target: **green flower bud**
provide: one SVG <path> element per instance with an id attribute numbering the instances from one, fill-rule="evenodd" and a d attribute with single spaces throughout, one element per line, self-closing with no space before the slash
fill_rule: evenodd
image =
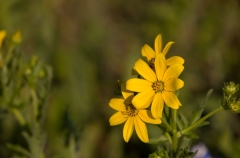
<path id="1" fill-rule="evenodd" d="M 230 104 L 230 110 L 235 113 L 240 113 L 240 100 L 237 101 Z"/>
<path id="2" fill-rule="evenodd" d="M 164 149 L 159 150 L 161 151 L 157 151 L 149 155 L 148 158 L 170 158 L 167 151 Z"/>
<path id="3" fill-rule="evenodd" d="M 239 89 L 239 84 L 236 85 L 234 82 L 230 82 L 225 84 L 224 85 L 223 91 L 228 95 L 232 95 L 238 91 Z"/>

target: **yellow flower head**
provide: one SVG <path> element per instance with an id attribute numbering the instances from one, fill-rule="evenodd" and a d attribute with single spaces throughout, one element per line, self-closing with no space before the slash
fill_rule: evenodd
<path id="1" fill-rule="evenodd" d="M 151 111 L 154 118 L 162 118 L 162 112 L 164 105 L 164 101 L 168 107 L 175 109 L 178 109 L 181 104 L 174 92 L 179 89 L 183 87 L 184 83 L 181 79 L 178 78 L 184 68 L 182 64 L 174 64 L 169 67 L 167 67 L 166 61 L 165 57 L 163 53 L 159 53 L 156 58 L 154 63 L 155 71 L 152 70 L 147 63 L 140 59 L 136 62 L 134 66 L 136 70 L 143 78 L 143 79 L 138 78 L 134 78 L 130 79 L 126 82 L 126 89 L 135 92 L 140 92 L 133 98 L 132 102 L 137 109 L 142 108 L 148 108 L 152 102 Z"/>
<path id="2" fill-rule="evenodd" d="M 7 34 L 5 30 L 0 30 L 0 49 L 2 47 L 2 43 L 5 38 Z"/>
<path id="3" fill-rule="evenodd" d="M 138 136 L 142 141 L 146 143 L 149 142 L 148 133 L 147 128 L 144 122 L 149 123 L 156 124 L 160 124 L 162 120 L 158 119 L 154 119 L 150 111 L 143 108 L 137 108 L 132 102 L 133 96 L 134 98 L 134 93 L 129 91 L 125 89 L 125 84 L 122 84 L 121 88 L 122 90 L 122 94 L 124 99 L 116 98 L 111 99 L 109 103 L 110 107 L 118 111 L 118 112 L 111 116 L 109 120 L 111 126 L 117 125 L 125 122 L 125 124 L 123 130 L 123 137 L 126 143 L 127 142 L 128 142 L 133 132 L 134 127 Z"/>
<path id="4" fill-rule="evenodd" d="M 150 67 L 154 70 L 154 65 L 155 59 L 157 55 L 162 53 L 165 57 L 168 52 L 171 46 L 174 42 L 168 42 L 166 46 L 162 50 L 162 37 L 160 33 L 156 38 L 155 41 L 154 45 L 155 47 L 155 52 L 149 45 L 145 44 L 142 48 L 142 50 L 141 52 L 143 57 L 145 57 Z M 173 56 L 166 60 L 167 67 L 168 66 L 170 66 L 174 64 L 184 64 L 184 59 L 178 56 Z"/>

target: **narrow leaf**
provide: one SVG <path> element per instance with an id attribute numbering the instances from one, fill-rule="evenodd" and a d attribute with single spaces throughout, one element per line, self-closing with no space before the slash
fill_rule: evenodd
<path id="1" fill-rule="evenodd" d="M 148 144 L 158 144 L 159 142 L 163 142 L 168 141 L 167 137 L 164 135 L 159 136 L 161 137 L 150 138 Z"/>
<path id="2" fill-rule="evenodd" d="M 187 127 L 188 127 L 189 123 L 186 117 L 180 112 L 178 112 L 178 116 L 177 123 L 178 128 L 181 130 Z"/>
<path id="3" fill-rule="evenodd" d="M 194 111 L 192 115 L 192 118 L 190 123 L 191 125 L 198 121 L 201 117 L 203 111 L 205 107 L 205 105 L 208 99 L 212 93 L 213 91 L 213 89 L 210 89 L 207 94 L 204 100 L 201 105 L 199 110 L 198 111 Z"/>

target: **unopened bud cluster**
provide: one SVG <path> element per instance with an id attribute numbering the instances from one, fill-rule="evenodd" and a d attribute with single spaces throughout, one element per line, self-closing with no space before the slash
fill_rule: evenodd
<path id="1" fill-rule="evenodd" d="M 222 107 L 226 110 L 230 110 L 235 113 L 240 113 L 240 102 L 239 98 L 237 101 L 236 97 L 232 96 L 239 90 L 239 84 L 235 84 L 234 82 L 228 82 L 230 83 L 225 83 L 223 89 L 223 93 L 224 99 L 220 102 L 222 103 Z"/>

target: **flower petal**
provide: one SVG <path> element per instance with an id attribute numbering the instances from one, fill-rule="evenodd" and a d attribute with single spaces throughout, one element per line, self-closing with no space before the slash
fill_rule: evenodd
<path id="1" fill-rule="evenodd" d="M 137 109 L 141 109 L 139 108 L 143 109 L 149 107 L 155 94 L 155 91 L 152 89 L 139 93 L 133 98 L 132 103 Z"/>
<path id="2" fill-rule="evenodd" d="M 109 106 L 118 111 L 124 111 L 125 110 L 125 106 L 124 101 L 126 100 L 118 98 L 114 98 L 110 100 L 109 105 Z"/>
<path id="3" fill-rule="evenodd" d="M 181 104 L 178 99 L 177 97 L 173 92 L 163 91 L 162 93 L 163 99 L 167 106 L 168 106 L 173 109 L 178 109 Z"/>
<path id="4" fill-rule="evenodd" d="M 140 116 L 136 116 L 135 118 L 134 116 L 134 123 L 136 131 L 136 132 L 138 136 L 142 141 L 146 143 L 149 142 L 148 133 L 147 128 L 145 124 L 139 117 Z"/>
<path id="5" fill-rule="evenodd" d="M 124 117 L 124 114 L 123 116 L 121 112 L 118 112 L 116 113 L 110 117 L 109 122 L 111 127 L 112 126 L 117 125 L 122 123 L 126 121 L 128 117 Z"/>
<path id="6" fill-rule="evenodd" d="M 162 49 L 162 37 L 160 33 L 155 39 L 155 45 L 154 43 L 156 55 L 160 53 L 161 53 Z"/>
<path id="7" fill-rule="evenodd" d="M 171 66 L 165 71 L 163 78 L 163 82 L 166 82 L 168 79 L 173 78 L 178 78 L 179 76 L 182 72 L 184 68 L 185 67 L 181 64 L 175 64 Z"/>
<path id="8" fill-rule="evenodd" d="M 139 110 L 138 115 L 144 122 L 154 124 L 160 124 L 161 122 L 161 120 L 159 119 L 155 119 L 152 115 L 151 111 L 149 110 Z"/>
<path id="9" fill-rule="evenodd" d="M 134 95 L 134 93 L 133 92 L 126 89 L 126 82 L 123 82 L 121 85 L 121 91 L 124 98 L 125 99 L 129 97 L 130 96 Z"/>
<path id="10" fill-rule="evenodd" d="M 142 47 L 142 48 L 141 52 L 143 57 L 144 57 L 148 60 L 147 61 L 151 60 L 151 59 L 156 57 L 156 55 L 154 51 L 151 47 L 146 44 Z"/>
<path id="11" fill-rule="evenodd" d="M 183 87 L 184 86 L 184 82 L 180 79 L 178 78 L 172 78 L 168 80 L 164 83 L 164 89 L 168 91 L 172 91 L 173 92 Z"/>
<path id="12" fill-rule="evenodd" d="M 162 113 L 164 105 L 164 100 L 163 102 L 162 94 L 160 93 L 156 93 L 153 99 L 152 105 L 151 107 L 151 111 L 154 118 L 162 118 Z"/>
<path id="13" fill-rule="evenodd" d="M 2 46 L 2 42 L 6 36 L 7 34 L 8 33 L 4 30 L 0 30 L 0 49 Z"/>
<path id="14" fill-rule="evenodd" d="M 165 56 L 161 53 L 159 54 L 158 54 L 155 60 L 155 67 L 157 78 L 159 81 L 162 80 L 164 72 L 165 72 L 167 68 Z"/>
<path id="15" fill-rule="evenodd" d="M 133 78 L 131 79 L 129 79 L 126 83 L 126 89 L 131 91 L 138 92 L 142 92 L 147 90 L 152 89 L 152 83 L 148 81 L 143 79 Z"/>
<path id="16" fill-rule="evenodd" d="M 178 56 L 175 56 L 168 58 L 166 62 L 167 62 L 167 66 L 170 66 L 176 64 L 184 64 L 184 62 L 185 62 L 183 58 Z"/>
<path id="17" fill-rule="evenodd" d="M 134 118 L 133 117 L 129 117 L 126 122 L 124 126 L 123 133 L 123 137 L 126 143 L 127 142 L 128 142 L 133 132 L 134 128 Z"/>
<path id="18" fill-rule="evenodd" d="M 154 72 L 149 66 L 147 63 L 140 59 L 139 58 L 137 62 L 135 62 L 135 66 L 134 66 L 136 70 L 142 77 L 151 82 L 157 81 L 156 80 L 156 76 Z"/>
<path id="19" fill-rule="evenodd" d="M 166 56 L 166 53 L 167 55 L 169 48 L 170 50 L 171 45 L 175 42 L 170 41 L 172 42 L 168 42 L 164 49 L 163 49 L 162 53 Z"/>

